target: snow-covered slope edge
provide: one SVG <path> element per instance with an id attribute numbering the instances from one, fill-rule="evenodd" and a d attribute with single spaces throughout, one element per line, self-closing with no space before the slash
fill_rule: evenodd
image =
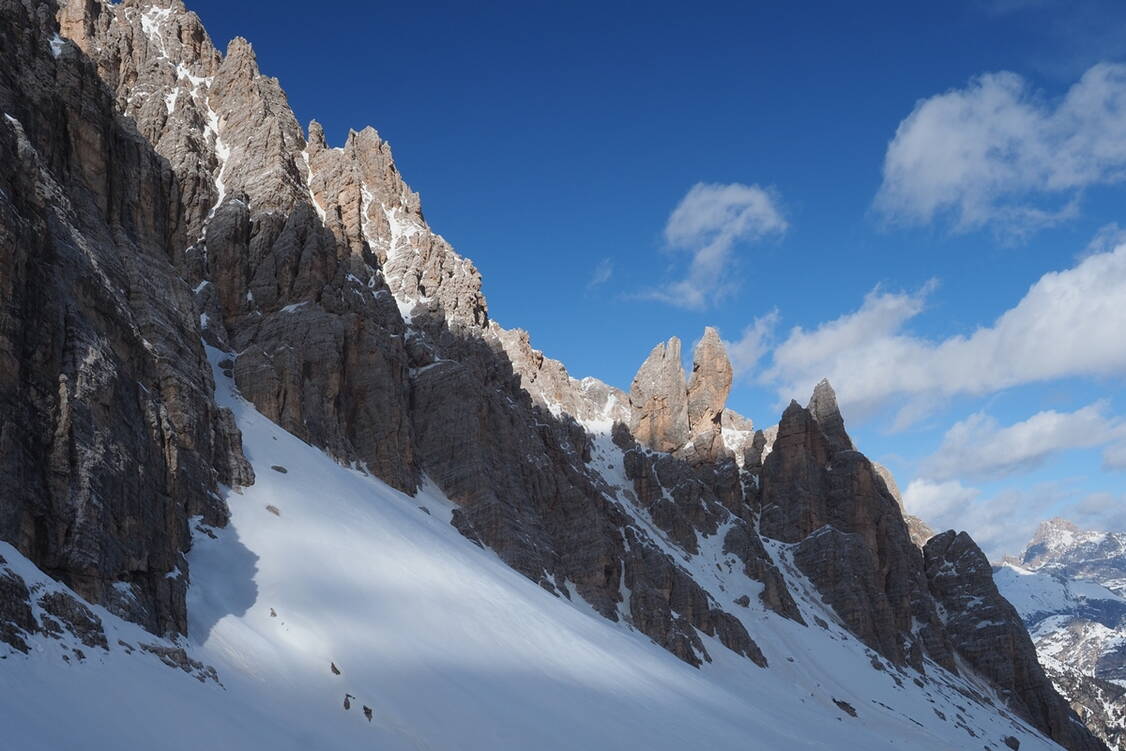
<path id="1" fill-rule="evenodd" d="M 995 701 L 987 688 L 950 675 L 931 663 L 927 676 L 889 665 L 846 632 L 788 564 L 785 546 L 771 546 L 796 591 L 810 629 L 777 616 L 755 602 L 738 613 L 771 663 L 763 670 L 704 636 L 714 661 L 695 670 L 637 632 L 593 613 L 585 603 L 553 596 L 462 536 L 448 522 L 451 505 L 429 484 L 413 499 L 360 472 L 348 469 L 269 422 L 240 397 L 218 367 L 216 401 L 234 410 L 259 482 L 228 497 L 232 523 L 220 531 L 196 524 L 189 603 L 192 658 L 217 668 L 219 682 L 197 679 L 136 648 L 154 637 L 98 608 L 109 649 L 83 647 L 86 659 L 73 658 L 74 640 L 29 636 L 33 655 L 8 654 L 0 674 L 0 726 L 15 730 L 19 749 L 98 748 L 351 748 L 364 744 L 393 749 L 625 748 L 1002 748 L 1005 736 L 1017 737 L 1023 750 L 1055 747 L 1022 723 L 972 697 Z M 62 589 L 6 546 L 3 555 L 32 587 Z M 705 543 L 692 566 L 722 562 L 722 553 Z M 212 349 L 213 364 L 225 356 Z"/>

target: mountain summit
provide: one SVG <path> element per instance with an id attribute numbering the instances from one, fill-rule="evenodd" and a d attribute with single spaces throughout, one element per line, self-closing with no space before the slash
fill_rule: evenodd
<path id="1" fill-rule="evenodd" d="M 998 593 L 980 550 L 964 532 L 914 540 L 883 471 L 854 448 L 829 383 L 818 384 L 806 408 L 792 401 L 774 429 L 762 430 L 725 407 L 733 370 L 716 330 L 704 330 L 687 378 L 676 338 L 654 348 L 627 393 L 593 379 L 580 380 L 490 317 L 477 269 L 431 229 L 378 132 L 366 127 L 332 148 L 319 125 L 299 126 L 279 82 L 261 73 L 251 43 L 235 38 L 223 54 L 180 0 L 71 0 L 65 3 L 0 0 L 0 284 L 5 304 L 0 314 L 0 679 L 9 687 L 0 710 L 5 739 L 22 749 L 73 747 L 398 748 L 870 748 L 1102 748 L 1044 676 L 1018 614 Z"/>

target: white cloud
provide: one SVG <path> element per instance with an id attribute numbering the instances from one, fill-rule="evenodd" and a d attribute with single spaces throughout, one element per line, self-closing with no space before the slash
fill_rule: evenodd
<path id="1" fill-rule="evenodd" d="M 777 310 L 773 310 L 766 315 L 756 318 L 753 323 L 745 328 L 739 340 L 724 342 L 730 359 L 736 372 L 747 375 L 751 374 L 760 359 L 769 352 L 775 327 L 779 319 L 779 314 Z"/>
<path id="2" fill-rule="evenodd" d="M 648 292 L 645 296 L 685 308 L 701 309 L 722 299 L 736 289 L 737 281 L 731 271 L 733 250 L 737 243 L 756 240 L 768 235 L 783 234 L 788 226 L 771 192 L 757 185 L 699 183 L 693 186 L 671 214 L 665 227 L 665 239 L 670 250 L 691 254 L 687 276 Z"/>
<path id="3" fill-rule="evenodd" d="M 593 270 L 591 277 L 587 284 L 587 289 L 592 289 L 609 281 L 613 274 L 614 270 L 614 264 L 612 258 L 607 257 L 600 260 Z"/>
<path id="4" fill-rule="evenodd" d="M 874 203 L 877 211 L 893 222 L 924 224 L 949 213 L 957 230 L 964 231 L 990 223 L 1007 233 L 1027 233 L 1077 215 L 1080 191 L 1088 186 L 1118 182 L 1126 178 L 1126 65 L 1103 63 L 1091 67 L 1059 101 L 1047 101 L 1016 74 L 1006 72 L 987 74 L 973 79 L 968 86 L 922 100 L 899 126 L 886 152 L 881 186 Z"/>
<path id="5" fill-rule="evenodd" d="M 1108 446 L 1103 453 L 1103 468 L 1109 470 L 1126 470 L 1126 441 L 1125 441 Z"/>
<path id="6" fill-rule="evenodd" d="M 1096 529 L 1119 532 L 1126 531 L 1126 495 L 1117 495 L 1106 492 L 1097 492 L 1089 495 L 1084 498 L 1069 511 L 1067 518 L 1083 528 Z"/>
<path id="7" fill-rule="evenodd" d="M 1126 243 L 1126 231 L 1116 222 L 1112 222 L 1100 227 L 1085 249 L 1083 255 L 1087 255 L 1113 251 L 1118 246 Z"/>
<path id="8" fill-rule="evenodd" d="M 1123 421 L 1106 416 L 1106 403 L 1100 401 L 1069 413 L 1050 411 L 1040 412 L 1025 420 L 1003 428 L 995 419 L 983 413 L 976 413 L 957 423 L 948 430 L 938 451 L 922 462 L 920 474 L 930 480 L 939 481 L 955 478 L 998 479 L 1007 475 L 1039 466 L 1051 455 L 1067 450 L 1100 446 L 1124 435 Z"/>
<path id="9" fill-rule="evenodd" d="M 828 377 L 853 417 L 861 417 L 896 401 L 902 404 L 899 427 L 927 413 L 931 407 L 954 395 L 984 395 L 1012 386 L 1075 376 L 1106 376 L 1126 374 L 1126 259 L 1126 244 L 1112 251 L 1086 256 L 1071 269 L 1044 274 L 1017 304 L 994 322 L 969 334 L 934 340 L 907 333 L 904 326 L 924 309 L 932 284 L 915 293 L 888 293 L 875 288 L 857 310 L 808 331 L 797 326 L 774 350 L 772 363 L 759 380 L 776 387 L 781 401 L 807 396 L 820 378 Z"/>
<path id="10" fill-rule="evenodd" d="M 921 518 L 938 532 L 950 529 L 967 531 L 991 560 L 997 560 L 1003 555 L 1021 551 L 1031 538 L 1040 520 L 1053 516 L 1053 510 L 1069 496 L 1068 490 L 1056 484 L 1043 484 L 1024 490 L 1006 490 L 987 498 L 978 488 L 964 486 L 958 481 L 934 482 L 917 478 L 909 484 L 903 495 L 906 511 Z"/>
<path id="11" fill-rule="evenodd" d="M 958 512 L 979 498 L 981 491 L 975 488 L 963 486 L 959 481 L 936 482 L 923 479 L 916 479 L 911 482 L 903 493 L 904 507 L 908 512 L 926 520 L 937 530 L 949 528 L 941 521 Z"/>

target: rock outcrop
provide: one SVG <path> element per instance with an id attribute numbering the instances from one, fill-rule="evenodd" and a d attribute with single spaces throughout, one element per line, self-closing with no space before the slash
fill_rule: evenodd
<path id="1" fill-rule="evenodd" d="M 631 420 L 629 426 L 632 434 L 643 444 L 658 451 L 672 452 L 682 448 L 689 438 L 689 427 L 687 387 L 681 361 L 681 344 L 679 338 L 674 337 L 657 345 L 651 352 L 634 377 L 630 391 Z"/>
<path id="2" fill-rule="evenodd" d="M 629 398 L 630 407 L 629 426 L 636 439 L 653 450 L 677 455 L 692 462 L 714 462 L 734 455 L 725 445 L 724 430 L 749 434 L 752 427 L 748 420 L 725 408 L 732 382 L 733 370 L 722 341 L 714 328 L 708 326 L 694 350 L 691 380 L 686 381 L 681 362 L 681 344 L 676 337 L 657 345 L 639 369 L 632 383 Z"/>
<path id="3" fill-rule="evenodd" d="M 707 327 L 701 340 L 694 349 L 692 374 L 687 389 L 687 405 L 692 457 L 705 461 L 714 461 L 724 455 L 723 422 L 725 409 L 733 378 L 733 369 L 717 330 Z M 734 416 L 728 415 L 728 421 L 732 420 Z"/>
<path id="4" fill-rule="evenodd" d="M 169 198 L 144 225 L 162 226 L 160 251 L 171 290 L 158 294 L 179 305 L 187 351 L 195 346 L 195 391 L 208 400 L 212 384 L 197 338 L 229 353 L 226 364 L 240 390 L 263 414 L 296 435 L 408 492 L 415 489 L 424 470 L 456 504 L 455 525 L 544 587 L 572 597 L 571 587 L 607 617 L 617 618 L 623 590 L 631 594 L 630 621 L 690 663 L 709 658 L 694 629 L 714 635 L 736 652 L 762 660 L 748 633 L 661 549 L 642 537 L 627 544 L 629 523 L 598 474 L 587 467 L 592 441 L 576 419 L 613 422 L 626 417 L 626 396 L 593 380 L 578 382 L 530 347 L 526 338 L 491 323 L 476 270 L 426 225 L 418 198 L 400 178 L 386 143 L 370 128 L 350 134 L 342 149 L 329 148 L 316 122 L 304 137 L 277 81 L 261 74 L 250 43 L 236 38 L 222 55 L 179 0 L 70 1 L 58 15 L 68 51 L 104 93 L 98 123 L 115 121 L 114 108 L 134 123 L 151 149 Z M 238 484 L 237 436 L 221 413 L 210 414 L 204 405 L 186 411 L 215 433 L 214 470 L 203 480 Z M 207 486 L 202 497 L 216 506 L 204 520 L 222 524 L 224 508 Z M 148 624 L 156 630 L 184 630 L 181 604 L 170 624 Z M 677 362 L 682 420 L 686 424 L 686 385 Z M 169 524 L 142 520 L 143 532 L 161 533 Z M 181 551 L 188 540 L 184 531 L 168 548 Z M 139 494 L 126 487 L 119 494 L 136 502 Z M 164 580 L 181 591 L 185 577 Z M 49 33 L 50 11 L 42 16 L 43 34 Z M 161 576 L 175 567 L 161 562 Z M 95 190 L 92 204 L 106 199 Z"/>
<path id="5" fill-rule="evenodd" d="M 838 406 L 835 393 L 827 379 L 823 379 L 815 387 L 810 400 L 806 407 L 818 423 L 826 438 L 833 453 L 855 449 L 853 444 L 845 429 L 843 418 Z"/>
<path id="6" fill-rule="evenodd" d="M 629 395 L 594 378 L 575 379 L 569 375 L 562 362 L 548 357 L 532 347 L 528 333 L 520 329 L 505 329 L 490 321 L 489 333 L 497 339 L 516 374 L 520 377 L 520 385 L 532 398 L 534 402 L 556 416 L 569 415 L 585 425 L 626 423 L 630 421 Z"/>
<path id="7" fill-rule="evenodd" d="M 946 629 L 961 658 L 994 685 L 1011 708 L 1067 749 L 1105 749 L 1104 745 L 1085 728 L 1073 711 L 1054 689 L 1037 659 L 1035 648 L 1016 610 L 1000 595 L 993 580 L 992 569 L 984 554 L 965 532 L 947 531 L 932 537 L 924 549 L 927 579 L 935 599 L 943 608 Z"/>
<path id="8" fill-rule="evenodd" d="M 227 511 L 216 492 L 219 484 L 238 485 L 252 481 L 232 419 L 213 404 L 211 372 L 201 345 L 191 291 L 174 267 L 183 248 L 180 212 L 184 197 L 168 163 L 117 109 L 114 97 L 83 52 L 71 42 L 61 42 L 53 55 L 54 5 L 41 2 L 32 16 L 21 3 L 3 2 L 0 9 L 0 158 L 7 167 L 0 173 L 0 361 L 0 489 L 0 536 L 88 600 L 116 609 L 115 585 L 129 589 L 130 615 L 156 634 L 186 630 L 185 594 L 188 518 L 197 515 L 216 526 L 225 523 Z M 64 14 L 73 29 L 82 23 Z"/>
<path id="9" fill-rule="evenodd" d="M 922 668 L 924 656 L 951 670 L 955 670 L 950 646 L 928 591 L 921 553 L 912 543 L 898 506 L 870 461 L 851 447 L 831 386 L 822 381 L 810 403 L 816 412 L 792 402 L 784 413 L 772 448 L 762 465 L 760 532 L 765 536 L 795 544 L 794 560 L 854 634 L 893 662 Z"/>

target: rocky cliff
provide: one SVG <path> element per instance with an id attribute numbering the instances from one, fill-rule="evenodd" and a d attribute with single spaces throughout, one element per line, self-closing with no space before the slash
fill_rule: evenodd
<path id="1" fill-rule="evenodd" d="M 873 664 L 917 680 L 969 669 L 1007 695 L 1013 711 L 1071 749 L 1097 748 L 1095 739 L 1070 724 L 1066 709 L 1007 626 L 990 661 L 958 662 L 966 629 L 980 616 L 921 552 L 882 471 L 854 448 L 829 383 L 818 384 L 806 408 L 792 402 L 776 428 L 763 431 L 725 407 L 733 371 L 717 331 L 705 329 L 686 377 L 677 338 L 655 347 L 626 393 L 592 379 L 578 380 L 532 347 L 527 335 L 491 321 L 477 270 L 426 224 L 419 198 L 400 177 L 387 144 L 369 127 L 331 148 L 318 124 L 300 127 L 277 80 L 261 74 L 251 44 L 237 38 L 221 53 L 180 0 L 70 0 L 62 5 L 0 0 L 0 149 L 10 169 L 0 175 L 0 399 L 5 421 L 0 436 L 0 538 L 86 598 L 161 634 L 185 633 L 189 519 L 200 529 L 222 527 L 228 516 L 219 489 L 253 482 L 231 414 L 216 406 L 203 344 L 223 353 L 219 369 L 266 418 L 336 459 L 409 494 L 431 481 L 453 504 L 452 526 L 549 592 L 587 604 L 602 617 L 637 630 L 690 665 L 703 665 L 723 650 L 768 667 L 743 610 L 799 628 L 843 628 L 871 650 Z M 14 582 L 3 597 L 9 644 L 33 626 L 19 604 L 28 598 Z M 733 596 L 712 569 L 735 571 L 742 595 Z M 975 568 L 958 587 L 980 587 Z M 809 614 L 825 606 L 835 624 Z"/>
<path id="2" fill-rule="evenodd" d="M 1034 645 L 1015 608 L 1001 596 L 993 580 L 991 567 L 986 557 L 967 534 L 948 531 L 931 538 L 924 548 L 927 575 L 936 600 L 942 609 L 947 630 L 959 653 L 970 666 L 990 680 L 1010 707 L 1039 727 L 1047 729 L 1051 737 L 1067 748 L 1097 747 L 1101 745 L 1077 719 L 1073 711 L 1051 685 L 1038 661 Z"/>
<path id="3" fill-rule="evenodd" d="M 0 113 L 0 155 L 6 167 L 0 174 L 0 353 L 0 488 L 0 536 L 83 596 L 130 617 L 159 633 L 184 630 L 188 518 L 198 515 L 211 524 L 223 525 L 227 509 L 216 493 L 219 484 L 238 485 L 252 481 L 231 416 L 214 405 L 212 380 L 199 338 L 199 316 L 190 287 L 175 268 L 184 249 L 181 211 L 186 199 L 174 169 L 119 106 L 90 61 L 73 42 L 59 39 L 52 5 L 0 3 Z"/>

